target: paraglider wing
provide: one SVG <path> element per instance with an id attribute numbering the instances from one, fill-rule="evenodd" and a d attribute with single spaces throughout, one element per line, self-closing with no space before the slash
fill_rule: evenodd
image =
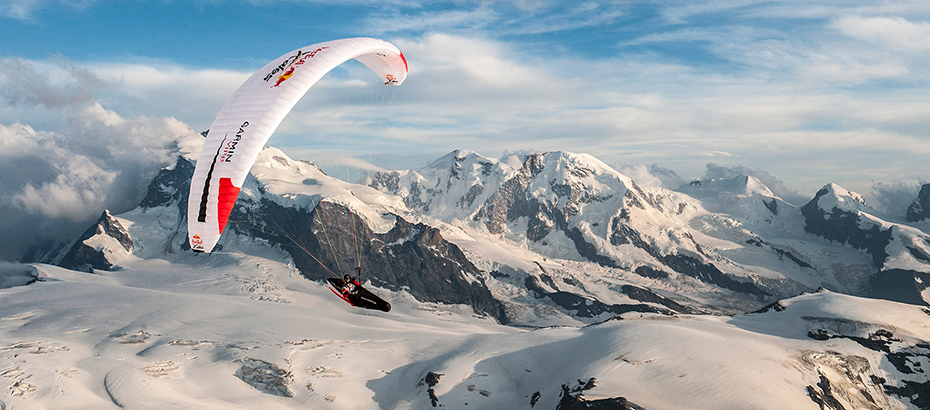
<path id="1" fill-rule="evenodd" d="M 320 43 L 295 50 L 280 57 L 259 70 L 243 83 L 221 109 L 211 127 L 205 141 L 191 181 L 188 209 L 188 233 L 191 249 L 197 252 L 211 252 L 225 227 L 240 189 L 261 149 L 287 114 L 310 88 L 332 69 L 353 58 L 361 62 L 379 76 L 386 85 L 400 85 L 407 76 L 407 65 L 404 56 L 395 46 L 383 40 L 371 38 L 351 38 Z"/>

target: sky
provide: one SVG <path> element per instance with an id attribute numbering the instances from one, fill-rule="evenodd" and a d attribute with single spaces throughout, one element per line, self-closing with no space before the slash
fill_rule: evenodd
<path id="1" fill-rule="evenodd" d="M 800 203 L 831 181 L 866 196 L 874 206 L 899 214 L 930 175 L 930 4 L 924 0 L 880 1 L 745 0 L 687 1 L 512 1 L 142 0 L 5 0 L 0 3 L 0 213 L 0 239 L 14 237 L 27 244 L 96 219 L 105 208 L 118 213 L 135 207 L 156 170 L 173 162 L 177 138 L 207 130 L 223 103 L 248 76 L 271 60 L 299 47 L 339 38 L 368 36 L 386 39 L 403 50 L 411 71 L 402 87 L 385 87 L 360 64 L 351 61 L 330 73 L 307 94 L 268 142 L 294 157 L 317 162 L 332 175 L 348 174 L 347 164 L 375 169 L 417 168 L 455 149 L 471 150 L 492 158 L 515 152 L 558 150 L 589 153 L 646 183 L 658 185 L 740 174 L 755 174 L 786 199 Z M 0 259 L 16 257 L 8 250 Z"/>

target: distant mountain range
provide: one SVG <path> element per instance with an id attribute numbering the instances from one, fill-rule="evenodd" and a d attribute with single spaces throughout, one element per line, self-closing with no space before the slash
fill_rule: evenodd
<path id="1" fill-rule="evenodd" d="M 231 250 L 247 240 L 285 249 L 306 278 L 316 280 L 361 268 L 362 279 L 380 288 L 407 292 L 419 301 L 468 306 L 503 323 L 531 326 L 595 321 L 624 312 L 713 313 L 722 314 L 753 311 L 776 300 L 819 289 L 927 306 L 930 299 L 930 238 L 923 222 L 930 214 L 930 191 L 926 185 L 900 222 L 881 220 L 859 195 L 827 183 L 809 202 L 800 206 L 786 202 L 753 176 L 694 181 L 674 190 L 640 185 L 592 156 L 561 151 L 491 159 L 469 151 L 454 151 L 419 169 L 376 173 L 361 186 L 329 177 L 312 163 L 290 159 L 282 151 L 266 146 L 242 190 L 230 220 L 232 228 L 219 243 L 218 250 Z M 86 271 L 119 269 L 121 261 L 188 251 L 185 215 L 192 160 L 181 155 L 175 164 L 162 170 L 149 184 L 148 193 L 135 210 L 116 216 L 106 213 L 73 244 L 34 249 L 23 259 Z"/>
<path id="2" fill-rule="evenodd" d="M 859 409 L 930 408 L 928 279 L 930 252 L 925 211 L 930 193 L 926 188 L 898 221 L 884 220 L 856 194 L 828 183 L 803 205 L 788 203 L 753 176 L 694 181 L 674 190 L 640 185 L 590 155 L 555 152 L 492 159 L 457 150 L 420 169 L 377 173 L 360 185 L 329 177 L 313 163 L 292 160 L 276 148 L 265 147 L 246 181 L 223 237 L 212 255 L 189 251 L 185 216 L 193 162 L 187 154 L 155 176 L 138 208 L 116 215 L 107 211 L 75 241 L 34 248 L 27 256 L 34 265 L 0 265 L 2 373 L 10 385 L 3 406 L 266 408 L 346 407 L 355 408 L 543 408 L 547 409 L 784 408 Z M 357 270 L 366 286 L 393 303 L 391 313 L 352 308 L 329 293 L 321 279 Z"/>

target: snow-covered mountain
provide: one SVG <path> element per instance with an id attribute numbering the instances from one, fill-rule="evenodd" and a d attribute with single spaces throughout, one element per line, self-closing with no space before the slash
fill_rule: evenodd
<path id="1" fill-rule="evenodd" d="M 917 198 L 908 208 L 906 212 L 906 220 L 909 222 L 919 222 L 930 218 L 930 183 L 922 185 Z"/>
<path id="2" fill-rule="evenodd" d="M 675 191 L 639 185 L 590 155 L 556 152 L 490 159 L 469 151 L 454 151 L 422 169 L 376 173 L 364 187 L 328 177 L 312 163 L 292 160 L 276 148 L 265 147 L 242 191 L 231 218 L 231 232 L 219 245 L 226 250 L 240 241 L 258 241 L 287 250 L 294 264 L 308 279 L 317 280 L 362 268 L 363 279 L 385 289 L 407 292 L 419 301 L 466 305 L 503 323 L 533 325 L 598 321 L 621 312 L 749 312 L 772 301 L 822 287 L 840 292 L 926 305 L 925 276 L 930 270 L 930 239 L 917 228 L 880 220 L 860 196 L 830 183 L 802 208 L 784 201 L 756 178 L 748 176 L 719 180 L 694 181 Z M 108 212 L 70 248 L 51 253 L 39 260 L 74 269 L 118 269 L 124 259 L 187 251 L 184 202 L 193 163 L 182 154 L 174 165 L 156 175 L 138 209 L 120 216 L 126 224 L 146 228 L 133 234 Z"/>
<path id="3" fill-rule="evenodd" d="M 754 177 L 695 181 L 675 191 L 642 186 L 589 155 L 559 152 L 493 159 L 458 150 L 421 169 L 376 174 L 366 187 L 330 178 L 312 163 L 293 160 L 275 148 L 265 147 L 246 182 L 217 253 L 197 254 L 187 251 L 185 205 L 194 154 L 185 152 L 154 178 L 138 208 L 116 216 L 107 212 L 72 245 L 31 252 L 47 264 L 0 266 L 0 374 L 11 383 L 1 408 L 256 408 L 336 407 L 341 408 L 643 408 L 648 409 L 739 408 L 928 408 L 929 316 L 924 289 L 929 240 L 919 229 L 882 220 L 855 194 L 829 184 L 802 208 L 784 201 Z M 395 306 L 388 314 L 353 308 L 331 295 L 320 279 L 361 266 L 363 281 Z M 906 297 L 911 305 L 847 295 Z"/>
<path id="4" fill-rule="evenodd" d="M 477 235 L 489 235 L 500 244 L 558 260 L 565 266 L 576 261 L 588 267 L 550 268 L 578 280 L 578 271 L 598 271 L 596 282 L 609 278 L 651 288 L 679 299 L 691 299 L 703 308 L 748 309 L 753 305 L 823 287 L 840 292 L 924 304 L 927 300 L 910 291 L 907 295 L 886 291 L 885 276 L 898 275 L 895 284 L 922 291 L 920 274 L 930 268 L 930 258 L 920 259 L 926 252 L 926 236 L 913 227 L 881 221 L 855 228 L 858 235 L 870 238 L 870 226 L 894 227 L 898 242 L 870 242 L 879 256 L 887 246 L 892 257 L 878 265 L 863 241 L 847 240 L 853 229 L 823 215 L 834 215 L 833 206 L 862 216 L 863 220 L 880 221 L 859 196 L 830 183 L 826 192 L 843 192 L 838 196 L 821 192 L 809 203 L 801 208 L 780 198 L 755 177 L 745 176 L 720 180 L 693 181 L 675 191 L 639 185 L 589 155 L 555 152 L 494 160 L 468 151 L 455 151 L 422 169 L 379 173 L 368 182 L 371 187 L 400 196 L 409 207 Z M 901 270 L 914 273 L 909 280 Z M 504 260 L 490 264 L 508 265 Z M 637 282 L 637 276 L 650 282 Z"/>
<path id="5" fill-rule="evenodd" d="M 874 216 L 876 212 L 866 204 L 860 195 L 848 191 L 834 184 L 829 184 L 820 190 L 812 200 L 801 209 L 805 219 L 805 230 L 835 242 L 858 250 L 868 256 L 877 273 L 871 277 L 870 296 L 917 304 L 926 304 L 930 297 L 926 284 L 930 277 L 930 236 L 916 228 L 888 222 Z"/>

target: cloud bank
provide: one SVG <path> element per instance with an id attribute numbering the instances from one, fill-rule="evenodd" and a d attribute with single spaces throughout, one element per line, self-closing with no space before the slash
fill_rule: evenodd
<path id="1" fill-rule="evenodd" d="M 5 215 L 0 221 L 0 242 L 11 245 L 0 248 L 0 259 L 16 259 L 32 245 L 66 237 L 75 238 L 106 209 L 119 213 L 134 208 L 145 194 L 148 182 L 160 168 L 176 160 L 178 140 L 196 134 L 188 126 L 173 118 L 126 117 L 105 109 L 91 97 L 92 91 L 102 84 L 92 73 L 68 64 L 60 71 L 58 80 L 20 81 L 20 71 L 36 72 L 40 70 L 26 61 L 0 61 L 0 90 L 13 106 L 40 106 L 58 113 L 61 117 L 60 131 L 39 131 L 23 123 L 0 124 L 0 176 L 0 214 Z"/>

